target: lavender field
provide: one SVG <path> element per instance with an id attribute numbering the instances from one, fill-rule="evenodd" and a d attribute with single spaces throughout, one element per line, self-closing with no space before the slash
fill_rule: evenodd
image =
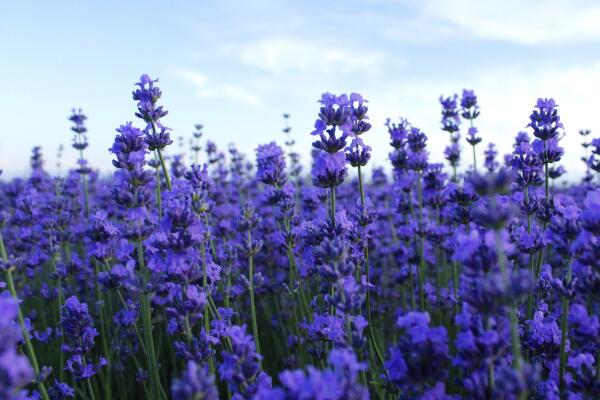
<path id="1" fill-rule="evenodd" d="M 168 129 L 170 115 L 157 80 L 144 75 L 132 87 L 130 120 L 118 125 L 105 165 L 112 163 L 113 173 L 102 173 L 85 158 L 96 133 L 86 129 L 87 110 L 72 110 L 72 150 L 78 154 L 77 165 L 62 165 L 62 171 L 50 173 L 41 147 L 33 148 L 28 175 L 0 181 L 0 399 L 184 399 L 329 400 L 374 399 L 600 399 L 600 140 L 589 130 L 579 130 L 581 148 L 561 148 L 564 131 L 557 102 L 551 98 L 531 99 L 531 109 L 522 109 L 523 131 L 501 133 L 514 138 L 511 154 L 499 154 L 492 138 L 477 131 L 478 117 L 487 110 L 471 89 L 439 99 L 440 131 L 423 133 L 412 119 L 392 118 L 383 126 L 372 126 L 368 99 L 356 93 L 315 95 L 313 132 L 292 129 L 289 114 L 282 115 L 282 133 L 253 150 L 219 149 L 200 123 L 190 135 Z M 384 167 L 374 167 L 369 142 L 388 131 L 389 155 Z M 566 179 L 561 159 L 566 152 L 579 154 L 586 171 L 583 179 Z M 443 164 L 430 161 L 428 138 L 447 141 Z M 302 159 L 295 139 L 312 134 L 312 159 Z"/>

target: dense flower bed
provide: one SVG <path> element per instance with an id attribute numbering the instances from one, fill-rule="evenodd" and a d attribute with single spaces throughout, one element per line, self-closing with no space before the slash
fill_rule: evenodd
<path id="1" fill-rule="evenodd" d="M 173 147 L 157 81 L 143 74 L 133 93 L 139 122 L 120 125 L 110 151 L 115 172 L 112 177 L 100 177 L 84 158 L 88 143 L 84 113 L 73 111 L 73 146 L 80 154 L 77 168 L 58 178 L 45 171 L 40 147 L 33 150 L 30 177 L 0 183 L 0 399 L 324 399 L 600 399 L 600 188 L 600 139 L 590 140 L 590 130 L 581 131 L 587 172 L 582 182 L 559 187 L 553 183 L 566 171 L 561 167 L 563 126 L 553 99 L 539 99 L 529 118 L 528 131 L 517 134 L 512 152 L 500 160 L 492 142 L 478 164 L 476 147 L 483 141 L 474 125 L 481 111 L 473 91 L 441 99 L 441 127 L 450 137 L 444 154 L 449 166 L 429 162 L 426 134 L 404 119 L 386 122 L 391 144 L 390 169 L 370 168 L 368 101 L 360 95 L 322 94 L 315 127 L 310 175 L 301 162 L 285 115 L 284 148 L 273 142 L 259 146 L 252 160 L 231 145 L 225 153 L 209 141 L 202 143 L 202 125 L 196 126 L 187 156 Z M 465 142 L 460 141 L 462 124 L 467 125 Z"/>

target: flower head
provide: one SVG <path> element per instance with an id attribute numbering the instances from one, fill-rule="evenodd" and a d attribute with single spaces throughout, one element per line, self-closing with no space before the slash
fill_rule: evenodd
<path id="1" fill-rule="evenodd" d="M 554 99 L 544 98 L 546 99 L 538 98 L 535 108 L 530 116 L 530 122 L 527 126 L 532 128 L 534 136 L 544 141 L 554 138 L 558 135 L 558 130 L 564 127 L 560 121 L 560 117 L 558 114 L 557 106 Z"/>
<path id="2" fill-rule="evenodd" d="M 324 152 L 320 152 L 315 162 L 312 172 L 313 183 L 318 187 L 329 188 L 339 186 L 344 181 L 347 176 L 347 170 L 346 157 L 342 152 L 331 154 Z"/>
<path id="3" fill-rule="evenodd" d="M 477 97 L 473 90 L 464 89 L 462 93 L 461 104 L 462 113 L 462 117 L 469 120 L 472 120 L 478 117 L 480 112 L 479 107 L 477 103 Z"/>
<path id="4" fill-rule="evenodd" d="M 194 361 L 189 361 L 185 370 L 181 378 L 173 380 L 171 387 L 171 395 L 173 399 L 190 400 L 202 399 L 203 400 L 216 400 L 219 398 L 217 389 L 215 385 L 214 378 L 209 372 L 206 367 L 199 366 Z"/>
<path id="5" fill-rule="evenodd" d="M 72 145 L 75 149 L 80 150 L 85 149 L 88 145 L 87 138 L 85 134 L 87 132 L 87 128 L 85 126 L 85 120 L 88 118 L 83 114 L 81 109 L 72 108 L 72 115 L 68 118 L 75 125 L 70 128 L 75 134 Z"/>
<path id="6" fill-rule="evenodd" d="M 439 101 L 442 106 L 442 117 L 441 121 L 442 125 L 442 130 L 446 131 L 452 135 L 459 130 L 460 120 L 459 115 L 459 111 L 457 102 L 459 97 L 455 94 L 455 95 L 448 97 L 440 96 Z"/>
<path id="7" fill-rule="evenodd" d="M 133 99 L 137 102 L 138 113 L 134 114 L 149 124 L 158 124 L 158 120 L 168 114 L 168 111 L 164 110 L 162 106 L 158 106 L 156 105 L 162 94 L 162 93 L 159 87 L 154 84 L 158 82 L 158 79 L 152 80 L 147 74 L 143 74 L 135 85 L 139 87 L 132 92 Z"/>
<path id="8" fill-rule="evenodd" d="M 256 160 L 257 166 L 257 179 L 265 184 L 277 187 L 282 187 L 286 181 L 286 171 L 285 173 L 286 164 L 283 149 L 274 142 L 263 145 L 259 145 L 256 151 L 257 156 Z"/>
<path id="9" fill-rule="evenodd" d="M 352 167 L 366 166 L 371 157 L 371 147 L 363 144 L 361 139 L 357 138 L 352 140 L 351 145 L 345 149 L 346 151 L 345 155 L 348 162 Z"/>

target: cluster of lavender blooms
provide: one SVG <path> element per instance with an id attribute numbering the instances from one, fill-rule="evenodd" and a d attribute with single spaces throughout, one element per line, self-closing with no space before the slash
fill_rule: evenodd
<path id="1" fill-rule="evenodd" d="M 370 125 L 368 101 L 359 94 L 322 94 L 315 126 L 310 175 L 305 174 L 286 113 L 282 148 L 275 141 L 258 146 L 255 156 L 245 155 L 233 145 L 223 152 L 211 140 L 201 143 L 204 126 L 196 124 L 187 154 L 181 138 L 179 150 L 171 149 L 171 130 L 162 124 L 167 114 L 158 81 L 143 74 L 133 93 L 136 120 L 120 124 L 110 150 L 114 174 L 104 177 L 86 162 L 84 151 L 89 145 L 83 111 L 73 110 L 73 147 L 80 153 L 77 165 L 61 177 L 46 172 L 41 147 L 33 148 L 30 176 L 0 182 L 0 399 L 258 399 L 341 400 L 366 399 L 598 399 L 600 393 L 600 138 L 593 139 L 589 130 L 581 130 L 585 175 L 581 183 L 555 184 L 566 171 L 562 165 L 564 128 L 554 99 L 539 99 L 509 153 L 502 158 L 491 141 L 484 150 L 483 168 L 477 164 L 477 145 L 485 140 L 474 125 L 481 109 L 473 90 L 440 99 L 442 110 L 441 128 L 451 139 L 444 153 L 448 166 L 430 161 L 426 134 L 405 118 L 385 123 L 390 138 L 389 169 L 371 167 L 370 137 L 384 128 Z M 472 162 L 461 159 L 461 126 L 467 126 L 466 141 L 472 148 Z"/>

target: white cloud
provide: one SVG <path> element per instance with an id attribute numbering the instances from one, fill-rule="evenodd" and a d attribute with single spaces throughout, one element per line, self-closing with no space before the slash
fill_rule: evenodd
<path id="1" fill-rule="evenodd" d="M 197 87 L 198 88 L 204 87 L 208 81 L 208 77 L 198 72 L 184 69 L 176 69 L 175 71 L 178 75 Z"/>
<path id="2" fill-rule="evenodd" d="M 196 96 L 202 98 L 220 98 L 227 99 L 245 104 L 254 107 L 260 107 L 264 104 L 259 96 L 239 86 L 231 84 L 212 84 L 207 76 L 198 72 L 186 69 L 173 69 L 174 73 L 189 83 L 194 87 Z"/>
<path id="3" fill-rule="evenodd" d="M 403 25 L 385 29 L 387 37 L 412 41 L 435 40 L 445 40 L 458 37 L 469 39 L 491 39 L 526 45 L 533 45 L 556 42 L 577 42 L 600 39 L 600 3 L 585 1 L 546 0 L 542 2 L 517 0 L 456 0 L 452 1 L 440 0 L 414 2 L 417 16 Z"/>
<path id="4" fill-rule="evenodd" d="M 256 95 L 237 86 L 229 85 L 225 85 L 222 92 L 224 97 L 240 101 L 249 105 L 256 107 L 261 106 L 262 102 L 260 98 Z"/>
<path id="5" fill-rule="evenodd" d="M 488 142 L 497 144 L 501 155 L 510 152 L 516 133 L 521 130 L 532 131 L 526 128 L 529 116 L 538 97 L 553 97 L 557 102 L 566 135 L 561 142 L 566 154 L 561 162 L 566 167 L 569 178 L 578 178 L 584 173 L 584 165 L 579 159 L 583 154 L 578 129 L 590 128 L 596 138 L 600 129 L 600 120 L 597 116 L 597 94 L 600 90 L 600 58 L 584 66 L 546 69 L 534 74 L 531 70 L 505 67 L 477 72 L 468 82 L 440 77 L 426 81 L 391 82 L 387 87 L 378 87 L 369 93 L 365 92 L 370 101 L 370 115 L 375 128 L 380 131 L 385 118 L 403 116 L 422 129 L 429 137 L 428 147 L 433 161 L 443 161 L 442 151 L 449 141 L 446 133 L 440 130 L 440 106 L 437 100 L 440 94 L 460 93 L 463 87 L 475 89 L 482 109 L 481 116 L 475 121 L 484 142 L 478 146 L 479 164 Z M 374 148 L 374 158 L 381 166 L 389 148 L 387 135 L 372 135 L 364 138 Z M 469 145 L 463 141 L 463 168 L 471 165 L 471 155 Z"/>
<path id="6" fill-rule="evenodd" d="M 333 44 L 326 44 L 321 40 L 301 39 L 289 37 L 268 37 L 237 46 L 229 50 L 237 51 L 241 62 L 247 65 L 273 73 L 297 73 L 304 74 L 323 73 L 327 74 L 336 73 L 376 73 L 384 58 L 383 53 L 375 51 L 361 51 L 357 49 L 351 49 L 347 46 L 337 46 Z"/>

